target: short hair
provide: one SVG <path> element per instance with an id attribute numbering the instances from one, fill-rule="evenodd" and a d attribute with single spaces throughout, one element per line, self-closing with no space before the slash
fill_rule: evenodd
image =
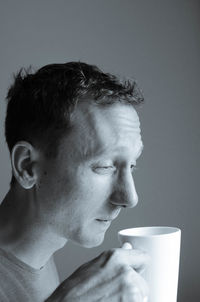
<path id="1" fill-rule="evenodd" d="M 23 140 L 27 141 L 45 151 L 46 156 L 55 156 L 59 147 L 59 142 L 63 134 L 67 132 L 71 128 L 70 118 L 78 102 L 87 97 L 96 103 L 104 105 L 111 104 L 117 101 L 130 103 L 134 105 L 140 104 L 145 100 L 135 81 L 129 79 L 123 80 L 112 74 L 105 73 L 96 66 L 78 61 L 79 62 L 70 62 L 62 64 L 50 64 L 43 67 L 34 73 L 32 72 L 31 68 L 25 69 L 21 69 L 14 77 L 14 82 L 8 90 L 7 98 L 7 111 L 5 123 L 5 132 L 6 140 L 10 152 L 17 142 Z"/>

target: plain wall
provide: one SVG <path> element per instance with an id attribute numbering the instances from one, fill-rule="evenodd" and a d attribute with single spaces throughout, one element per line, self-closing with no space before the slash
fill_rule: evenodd
<path id="1" fill-rule="evenodd" d="M 62 281 L 80 265 L 106 249 L 119 246 L 117 238 L 117 231 L 122 228 L 139 226 L 160 225 L 179 226 L 182 230 L 182 244 L 178 302 L 199 301 L 200 295 L 199 285 L 200 275 L 199 265 L 200 245 L 200 221 L 199 217 L 200 207 L 199 195 L 200 147 L 199 97 L 200 63 L 200 2 L 193 0 L 132 0 L 65 0 L 15 1 L 8 0 L 0 2 L 0 156 L 0 198 L 2 199 L 8 190 L 11 172 L 8 152 L 4 137 L 5 96 L 12 79 L 12 73 L 30 65 L 37 68 L 49 63 L 80 60 L 97 65 L 105 71 L 136 78 L 145 95 L 146 103 L 139 109 L 144 145 L 144 152 L 138 163 L 139 169 L 136 173 L 136 184 L 140 201 L 136 208 L 124 211 L 107 232 L 104 243 L 99 248 L 85 249 L 70 243 L 56 254 L 56 261 Z"/>

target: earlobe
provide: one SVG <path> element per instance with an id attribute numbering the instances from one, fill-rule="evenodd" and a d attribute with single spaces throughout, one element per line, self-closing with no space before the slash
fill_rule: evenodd
<path id="1" fill-rule="evenodd" d="M 32 189 L 36 182 L 36 176 L 33 168 L 34 162 L 34 156 L 35 150 L 31 144 L 27 142 L 24 141 L 16 143 L 12 150 L 11 155 L 11 160 L 13 173 L 18 183 L 25 189 Z"/>

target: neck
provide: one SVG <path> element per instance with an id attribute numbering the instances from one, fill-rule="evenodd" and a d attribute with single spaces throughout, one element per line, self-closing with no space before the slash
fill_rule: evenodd
<path id="1" fill-rule="evenodd" d="M 54 252 L 61 248 L 66 244 L 67 240 L 66 238 L 60 237 L 56 234 L 52 232 L 50 227 L 41 221 L 41 215 L 38 215 L 38 206 L 31 196 L 29 190 L 20 190 L 20 188 L 12 188 L 8 193 L 0 206 L 0 246 L 5 250 L 11 253 L 19 259 L 29 265 L 37 269 L 38 269 L 45 265 Z"/>

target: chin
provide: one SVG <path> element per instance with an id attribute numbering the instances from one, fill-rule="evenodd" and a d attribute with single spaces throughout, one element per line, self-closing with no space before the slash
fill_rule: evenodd
<path id="1" fill-rule="evenodd" d="M 95 236 L 88 238 L 89 237 L 85 238 L 81 238 L 78 240 L 76 240 L 76 244 L 77 243 L 83 247 L 87 248 L 91 248 L 96 247 L 102 244 L 104 240 L 104 235 L 106 234 L 96 234 L 96 238 Z"/>

